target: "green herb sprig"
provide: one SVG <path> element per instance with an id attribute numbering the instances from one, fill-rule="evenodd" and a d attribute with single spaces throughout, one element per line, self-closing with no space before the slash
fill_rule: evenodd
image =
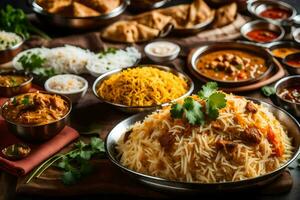
<path id="1" fill-rule="evenodd" d="M 108 48 L 108 49 L 102 52 L 98 53 L 98 57 L 101 58 L 105 57 L 107 54 L 115 54 L 116 53 L 118 49 L 111 47 Z"/>
<path id="2" fill-rule="evenodd" d="M 267 97 L 271 97 L 270 96 L 275 94 L 276 92 L 274 87 L 269 86 L 265 86 L 261 88 L 261 91 L 263 94 L 264 95 Z"/>
<path id="3" fill-rule="evenodd" d="M 80 140 L 74 144 L 74 148 L 70 152 L 63 154 L 58 154 L 50 158 L 43 163 L 35 170 L 31 174 L 25 183 L 29 183 L 34 177 L 40 177 L 43 173 L 46 170 L 53 165 L 59 168 L 64 171 L 64 172 L 61 178 L 62 182 L 66 185 L 70 185 L 74 184 L 82 178 L 91 173 L 93 168 L 90 162 L 93 156 L 99 155 L 102 156 L 105 151 L 104 146 L 104 141 L 97 137 L 91 137 L 89 145 Z"/>
<path id="4" fill-rule="evenodd" d="M 13 32 L 24 37 L 24 39 L 28 39 L 29 38 L 31 33 L 37 34 L 46 39 L 51 39 L 48 35 L 43 32 L 32 25 L 29 21 L 26 14 L 20 9 L 16 9 L 11 6 L 12 5 L 7 5 L 6 7 L 0 10 L 0 29 L 10 32 Z"/>
<path id="5" fill-rule="evenodd" d="M 193 125 L 202 125 L 204 124 L 206 119 L 215 120 L 219 115 L 219 109 L 223 108 L 227 105 L 226 104 L 225 94 L 222 93 L 217 91 L 218 89 L 217 83 L 213 82 L 208 82 L 207 84 L 203 86 L 201 91 L 198 94 L 199 98 L 205 100 L 205 106 L 203 106 L 197 101 L 190 97 L 185 98 L 184 101 L 183 105 L 177 103 L 172 105 L 171 108 L 171 116 L 176 119 L 177 118 L 186 118 L 189 123 Z"/>

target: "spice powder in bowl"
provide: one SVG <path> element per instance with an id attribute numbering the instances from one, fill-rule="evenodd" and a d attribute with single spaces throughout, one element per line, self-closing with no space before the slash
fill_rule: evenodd
<path id="1" fill-rule="evenodd" d="M 57 75 L 50 78 L 45 82 L 45 89 L 49 92 L 61 94 L 65 95 L 69 97 L 73 103 L 77 103 L 85 94 L 88 88 L 88 82 L 83 78 L 79 76 L 70 74 L 65 74 L 63 75 Z"/>

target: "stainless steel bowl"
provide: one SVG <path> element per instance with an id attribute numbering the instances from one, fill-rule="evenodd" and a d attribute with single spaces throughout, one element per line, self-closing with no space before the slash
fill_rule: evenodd
<path id="1" fill-rule="evenodd" d="M 285 88 L 292 86 L 300 86 L 300 75 L 296 75 L 292 76 L 288 76 L 279 80 L 275 85 L 274 87 L 276 92 L 275 96 L 276 96 L 275 100 L 277 101 L 275 103 L 282 108 L 286 110 L 296 117 L 300 117 L 300 103 L 294 103 L 290 101 L 286 100 L 280 96 L 281 91 Z"/>
<path id="2" fill-rule="evenodd" d="M 294 42 L 288 41 L 277 41 L 279 42 L 270 43 L 267 47 L 273 56 L 280 60 L 284 59 L 283 58 L 275 56 L 276 55 L 273 55 L 272 51 L 279 48 L 294 48 L 299 49 L 300 52 L 300 45 Z"/>
<path id="3" fill-rule="evenodd" d="M 256 21 L 252 21 L 245 24 L 241 27 L 240 31 L 243 37 L 250 41 L 253 41 L 259 43 L 268 43 L 278 41 L 282 39 L 285 35 L 285 30 L 280 26 L 266 21 L 260 20 L 254 20 Z M 269 42 L 260 42 L 256 41 L 251 38 L 247 36 L 247 33 L 253 30 L 255 30 L 258 29 L 272 31 L 278 34 L 278 37 L 273 40 Z"/>
<path id="4" fill-rule="evenodd" d="M 295 42 L 300 43 L 300 28 L 297 28 L 292 31 L 292 36 Z"/>
<path id="5" fill-rule="evenodd" d="M 31 7 L 33 11 L 41 21 L 48 25 L 48 24 L 53 26 L 79 30 L 92 29 L 105 26 L 106 25 L 110 24 L 117 20 L 120 16 L 120 15 L 124 13 L 129 3 L 129 1 L 125 0 L 120 0 L 120 5 L 109 13 L 100 15 L 99 16 L 85 17 L 68 17 L 56 14 L 52 14 L 47 12 L 33 0 L 28 0 Z"/>
<path id="6" fill-rule="evenodd" d="M 23 140 L 32 143 L 40 143 L 48 140 L 52 138 L 58 134 L 66 125 L 69 119 L 69 116 L 72 109 L 72 103 L 69 98 L 63 95 L 55 94 L 58 95 L 65 100 L 68 104 L 69 109 L 67 113 L 60 119 L 56 121 L 45 124 L 39 125 L 29 125 L 16 123 L 7 119 L 5 115 L 5 111 L 4 111 L 9 102 L 12 102 L 14 97 L 9 99 L 2 105 L 1 110 L 1 114 L 2 116 L 5 120 L 10 131 Z M 53 95 L 52 93 L 44 92 L 40 91 L 38 92 Z"/>
<path id="7" fill-rule="evenodd" d="M 246 85 L 250 83 L 257 82 L 261 80 L 267 76 L 272 70 L 274 66 L 273 65 L 273 59 L 271 54 L 262 47 L 255 45 L 247 43 L 237 42 L 217 42 L 219 43 L 214 43 L 206 45 L 201 46 L 194 51 L 190 57 L 190 63 L 188 63 L 188 67 L 191 72 L 197 77 L 201 79 L 205 79 L 209 81 L 215 81 L 219 83 L 220 85 L 225 86 L 235 86 Z M 199 58 L 200 57 L 206 54 L 217 51 L 221 51 L 219 50 L 238 50 L 248 52 L 261 57 L 265 59 L 266 65 L 268 67 L 267 71 L 257 78 L 240 81 L 227 81 L 213 78 L 201 73 L 197 67 L 197 62 Z"/>
<path id="8" fill-rule="evenodd" d="M 23 44 L 25 40 L 23 39 L 25 38 L 21 37 L 22 39 L 23 40 L 19 43 L 9 48 L 4 50 L 0 50 L 0 64 L 3 64 L 8 62 L 12 60 L 18 53 L 22 51 Z"/>
<path id="9" fill-rule="evenodd" d="M 134 113 L 148 111 L 152 111 L 161 107 L 169 105 L 172 102 L 167 102 L 160 105 L 148 106 L 129 106 L 111 102 L 106 100 L 97 93 L 97 90 L 102 83 L 104 81 L 108 79 L 113 75 L 121 72 L 126 69 L 131 68 L 145 67 L 150 66 L 164 71 L 172 73 L 186 80 L 189 86 L 188 90 L 185 94 L 178 98 L 173 100 L 174 101 L 178 100 L 190 95 L 193 92 L 194 88 L 194 84 L 192 80 L 185 74 L 177 71 L 174 69 L 165 66 L 155 65 L 139 65 L 137 66 L 136 66 L 120 69 L 113 70 L 102 75 L 96 79 L 93 85 L 93 92 L 96 97 L 101 101 L 111 105 L 116 108 L 122 111 L 129 113 Z"/>
<path id="10" fill-rule="evenodd" d="M 159 0 L 155 1 L 149 0 L 131 0 L 129 5 L 129 9 L 135 12 L 143 12 L 149 10 L 151 10 L 159 8 L 163 6 L 171 0 Z"/>
<path id="11" fill-rule="evenodd" d="M 30 75 L 26 73 L 15 71 L 11 71 L 9 72 L 0 72 L 0 76 L 3 75 L 18 75 L 23 76 L 28 78 L 29 79 L 25 82 L 17 86 L 7 87 L 0 86 L 0 97 L 11 97 L 16 95 L 25 93 L 29 91 L 32 85 L 32 83 L 33 77 Z"/>
<path id="12" fill-rule="evenodd" d="M 115 165 L 120 169 L 125 172 L 133 178 L 141 182 L 154 188 L 159 190 L 163 190 L 168 192 L 191 193 L 207 193 L 228 192 L 237 191 L 259 187 L 261 187 L 271 182 L 279 176 L 286 168 L 289 165 L 296 159 L 300 152 L 300 126 L 296 119 L 288 113 L 280 108 L 265 102 L 251 98 L 246 98 L 253 101 L 258 104 L 262 104 L 269 109 L 287 130 L 290 137 L 293 138 L 293 145 L 295 148 L 292 158 L 279 168 L 272 172 L 258 177 L 239 181 L 232 182 L 214 183 L 207 184 L 203 183 L 190 183 L 186 182 L 172 181 L 140 173 L 129 169 L 121 165 L 119 161 L 118 153 L 116 149 L 116 145 L 119 140 L 128 130 L 135 122 L 143 120 L 148 113 L 141 113 L 130 117 L 121 122 L 112 129 L 108 135 L 106 139 L 105 146 L 107 155 L 111 162 Z"/>
<path id="13" fill-rule="evenodd" d="M 266 20 L 270 22 L 275 23 L 279 25 L 283 25 L 284 23 L 282 22 L 287 21 L 291 21 L 297 14 L 297 12 L 295 8 L 288 4 L 282 1 L 276 0 L 250 0 L 247 5 L 247 9 L 250 13 L 258 18 Z M 267 18 L 260 16 L 260 13 L 269 8 L 280 8 L 286 10 L 290 13 L 290 16 L 288 18 L 284 19 L 273 19 Z"/>
<path id="14" fill-rule="evenodd" d="M 300 67 L 296 67 L 289 64 L 288 61 L 295 59 L 295 58 L 299 60 L 300 58 L 300 54 L 299 52 L 297 53 L 291 54 L 285 57 L 282 61 L 283 64 L 290 74 L 300 74 Z"/>

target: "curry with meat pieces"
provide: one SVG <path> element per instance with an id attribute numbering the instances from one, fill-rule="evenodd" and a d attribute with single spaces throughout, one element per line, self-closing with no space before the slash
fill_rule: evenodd
<path id="1" fill-rule="evenodd" d="M 265 60 L 262 58 L 254 55 L 250 53 L 239 50 L 222 50 L 219 51 L 208 53 L 198 58 L 196 62 L 197 70 L 204 76 L 214 80 L 225 81 L 244 81 L 257 78 L 259 77 L 267 71 Z"/>
<path id="2" fill-rule="evenodd" d="M 53 94 L 48 94 L 37 92 L 33 93 L 28 93 L 17 96 L 11 99 L 8 104 L 4 105 L 3 112 L 3 116 L 9 121 L 15 123 L 33 125 L 41 125 L 46 124 L 57 121 L 62 118 L 67 114 L 69 110 L 69 106 L 68 102 L 64 100 L 61 96 Z"/>

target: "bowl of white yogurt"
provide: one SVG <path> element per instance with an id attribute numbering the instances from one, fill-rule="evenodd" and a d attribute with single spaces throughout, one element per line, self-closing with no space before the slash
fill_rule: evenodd
<path id="1" fill-rule="evenodd" d="M 172 42 L 166 41 L 157 41 L 150 43 L 145 46 L 144 51 L 148 58 L 149 58 L 153 61 L 159 63 L 164 63 L 169 62 L 177 58 L 180 52 L 180 46 L 177 44 Z"/>

